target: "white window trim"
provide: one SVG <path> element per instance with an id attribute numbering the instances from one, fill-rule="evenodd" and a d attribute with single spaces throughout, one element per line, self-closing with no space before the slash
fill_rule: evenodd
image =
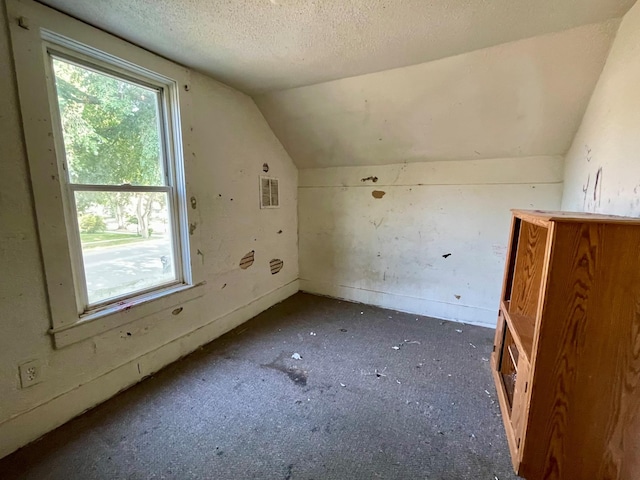
<path id="1" fill-rule="evenodd" d="M 58 348 L 186 302 L 203 295 L 203 272 L 193 260 L 195 235 L 189 235 L 190 212 L 186 203 L 188 167 L 183 160 L 187 157 L 182 148 L 191 144 L 191 136 L 186 119 L 190 118 L 190 72 L 186 69 L 33 1 L 7 0 L 7 7 L 28 159 L 51 314 L 51 331 Z M 174 132 L 166 132 L 175 164 L 179 167 L 168 173 L 173 176 L 177 202 L 172 206 L 178 220 L 177 239 L 181 245 L 182 276 L 179 283 L 127 298 L 88 312 L 80 312 L 74 278 L 74 261 L 70 247 L 70 237 L 65 216 L 66 187 L 63 156 L 56 152 L 61 147 L 55 139 L 58 113 L 57 104 L 50 102 L 52 81 L 48 48 L 63 52 L 71 50 L 73 57 L 89 56 L 92 64 L 106 64 L 111 70 L 169 86 L 165 92 L 166 101 L 171 103 L 166 112 L 171 115 L 169 123 Z"/>
<path id="2" fill-rule="evenodd" d="M 72 252 L 72 268 L 74 273 L 78 311 L 82 319 L 85 320 L 110 309 L 112 305 L 123 300 L 132 299 L 168 289 L 172 286 L 177 287 L 190 282 L 190 269 L 183 263 L 183 253 L 185 249 L 185 228 L 180 224 L 179 205 L 177 194 L 180 187 L 176 179 L 176 171 L 183 171 L 182 158 L 180 151 L 179 132 L 174 128 L 172 112 L 180 106 L 171 99 L 176 98 L 177 86 L 173 80 L 154 73 L 150 74 L 136 66 L 124 65 L 120 60 L 45 30 L 41 33 L 47 52 L 46 68 L 51 112 L 54 127 L 53 135 L 59 162 L 59 176 L 61 181 L 67 218 L 67 233 Z M 88 185 L 74 184 L 69 181 L 69 172 L 65 165 L 65 151 L 55 79 L 51 58 L 57 58 L 111 74 L 124 80 L 129 80 L 161 92 L 161 116 L 164 186 L 105 185 Z M 77 214 L 73 197 L 76 191 L 92 191 L 90 190 L 124 192 L 152 191 L 168 194 L 169 202 L 168 209 L 172 227 L 172 239 L 176 277 L 172 282 L 104 301 L 94 305 L 89 305 L 86 287 L 86 279 L 78 233 Z"/>

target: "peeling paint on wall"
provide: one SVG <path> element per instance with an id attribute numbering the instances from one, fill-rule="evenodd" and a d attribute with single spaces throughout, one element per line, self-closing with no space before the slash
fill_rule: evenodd
<path id="1" fill-rule="evenodd" d="M 372 196 L 376 199 L 380 199 L 387 193 L 384 191 L 375 190 L 372 192 Z"/>
<path id="2" fill-rule="evenodd" d="M 172 311 L 172 315 L 178 315 L 183 311 L 183 307 L 178 307 L 180 308 L 177 308 Z"/>
<path id="3" fill-rule="evenodd" d="M 252 250 L 252 251 L 248 253 L 243 257 L 242 258 L 239 265 L 241 269 L 245 270 L 251 266 L 254 263 L 255 257 L 254 258 L 255 251 Z"/>

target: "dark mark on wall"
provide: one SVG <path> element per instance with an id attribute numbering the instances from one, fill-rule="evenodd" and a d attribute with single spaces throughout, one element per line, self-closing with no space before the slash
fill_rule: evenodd
<path id="1" fill-rule="evenodd" d="M 220 288 L 223 289 L 228 285 L 225 283 L 226 284 L 222 284 L 224 285 Z"/>
<path id="2" fill-rule="evenodd" d="M 269 171 L 269 167 L 268 163 L 263 163 L 263 167 L 262 168 L 263 172 L 267 173 Z"/>
<path id="3" fill-rule="evenodd" d="M 381 191 L 375 190 L 372 192 L 372 196 L 377 199 L 381 199 L 386 193 L 385 191 Z"/>
<path id="4" fill-rule="evenodd" d="M 584 195 L 583 196 L 583 210 L 585 210 L 587 198 L 587 195 L 590 182 L 590 173 L 589 173 L 587 181 L 587 183 L 583 185 L 582 190 Z"/>
<path id="5" fill-rule="evenodd" d="M 137 365 L 138 373 L 141 374 L 141 372 L 140 363 L 137 363 Z"/>
<path id="6" fill-rule="evenodd" d="M 204 254 L 199 248 L 197 251 L 197 255 L 198 255 L 201 257 L 201 261 L 203 265 L 204 263 Z"/>
<path id="7" fill-rule="evenodd" d="M 242 258 L 240 262 L 240 268 L 245 270 L 251 266 L 254 262 L 254 257 L 255 251 L 252 250 L 252 251 L 248 253 L 243 257 Z"/>
<path id="8" fill-rule="evenodd" d="M 194 222 L 189 224 L 189 234 L 192 235 L 194 235 L 193 234 L 197 228 L 197 223 Z"/>
<path id="9" fill-rule="evenodd" d="M 590 162 L 592 158 L 591 155 L 591 148 L 587 145 L 585 145 L 585 152 L 586 150 L 585 157 L 587 162 Z"/>
<path id="10" fill-rule="evenodd" d="M 190 201 L 192 209 L 196 209 L 197 207 L 197 201 L 195 197 L 193 195 L 190 199 Z"/>
<path id="11" fill-rule="evenodd" d="M 276 233 L 278 234 L 282 234 L 283 232 L 283 230 L 280 230 Z"/>
<path id="12" fill-rule="evenodd" d="M 455 298 L 459 300 L 461 297 L 461 295 L 454 295 Z"/>
<path id="13" fill-rule="evenodd" d="M 283 267 L 283 261 L 280 259 L 271 259 L 270 264 L 271 274 L 274 275 L 281 271 Z"/>
<path id="14" fill-rule="evenodd" d="M 450 253 L 448 253 L 441 256 L 446 259 L 447 258 L 453 254 Z"/>
<path id="15" fill-rule="evenodd" d="M 172 312 L 173 315 L 178 315 L 183 311 L 183 307 L 179 307 L 179 308 L 174 309 Z"/>
<path id="16" fill-rule="evenodd" d="M 370 221 L 371 224 L 374 225 L 374 226 L 377 230 L 384 221 L 385 219 L 385 217 L 383 217 L 377 222 L 373 220 Z"/>
<path id="17" fill-rule="evenodd" d="M 361 179 L 361 182 L 371 181 L 374 183 L 376 183 L 378 181 L 378 177 L 376 176 L 370 176 Z"/>
<path id="18" fill-rule="evenodd" d="M 602 167 L 600 167 L 597 172 L 594 184 L 594 188 L 593 197 L 594 203 L 597 202 L 599 206 L 600 205 L 602 185 L 601 186 L 602 178 Z"/>

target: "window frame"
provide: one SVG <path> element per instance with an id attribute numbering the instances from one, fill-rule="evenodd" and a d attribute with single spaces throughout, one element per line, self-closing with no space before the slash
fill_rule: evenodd
<path id="1" fill-rule="evenodd" d="M 176 191 L 176 171 L 182 167 L 176 164 L 175 138 L 178 134 L 173 127 L 172 116 L 173 105 L 170 99 L 175 96 L 176 85 L 174 81 L 156 74 L 152 77 L 144 73 L 120 66 L 118 59 L 111 59 L 110 63 L 103 61 L 104 53 L 92 49 L 88 53 L 89 47 L 60 36 L 52 32 L 44 31 L 42 37 L 47 54 L 45 67 L 47 75 L 50 107 L 53 123 L 53 137 L 56 147 L 62 188 L 65 194 L 63 200 L 72 264 L 78 313 L 81 318 L 107 309 L 114 304 L 146 295 L 188 282 L 190 278 L 190 270 L 184 268 L 182 253 L 184 247 L 180 233 L 179 206 Z M 66 155 L 55 74 L 53 64 L 54 58 L 153 90 L 158 93 L 159 130 L 162 153 L 162 168 L 163 186 L 140 186 L 127 184 L 117 185 L 78 184 L 71 182 L 67 166 Z M 89 303 L 82 248 L 80 240 L 75 195 L 78 191 L 147 192 L 166 193 L 168 200 L 167 205 L 171 227 L 171 241 L 173 250 L 176 278 L 170 282 L 107 299 L 93 304 Z"/>
<path id="2" fill-rule="evenodd" d="M 111 35 L 31 0 L 7 0 L 7 9 L 24 136 L 49 303 L 51 334 L 58 349 L 144 317 L 170 309 L 204 295 L 204 272 L 200 262 L 194 261 L 199 232 L 188 229 L 197 212 L 187 208 L 189 165 L 184 161 L 193 155 L 191 130 L 188 126 L 191 110 L 189 70 Z M 69 211 L 70 192 L 67 177 L 61 127 L 49 48 L 56 52 L 70 53 L 73 61 L 87 59 L 90 67 L 102 66 L 121 77 L 138 83 L 164 86 L 165 118 L 163 135 L 168 144 L 163 147 L 171 150 L 173 162 L 165 155 L 166 175 L 173 179 L 164 183 L 176 189 L 170 207 L 176 218 L 173 233 L 182 251 L 173 255 L 181 264 L 176 283 L 162 285 L 148 292 L 136 292 L 130 296 L 119 298 L 86 311 L 79 301 L 76 286 L 79 279 L 73 256 L 73 237 L 79 243 L 78 228 L 69 232 L 69 219 L 74 219 L 75 206 Z M 74 250 L 81 253 L 80 244 Z"/>

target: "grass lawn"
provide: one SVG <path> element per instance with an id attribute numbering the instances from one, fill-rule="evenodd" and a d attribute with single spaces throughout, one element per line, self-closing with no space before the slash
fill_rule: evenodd
<path id="1" fill-rule="evenodd" d="M 143 238 L 135 234 L 106 232 L 101 233 L 81 233 L 80 236 L 83 249 L 120 245 L 136 242 L 144 240 Z"/>

